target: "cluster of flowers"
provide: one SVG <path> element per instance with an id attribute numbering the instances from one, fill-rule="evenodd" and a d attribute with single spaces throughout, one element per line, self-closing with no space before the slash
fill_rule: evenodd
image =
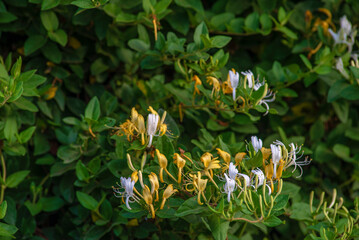
<path id="1" fill-rule="evenodd" d="M 166 112 L 164 112 L 160 118 L 159 114 L 150 106 L 148 110 L 150 113 L 147 118 L 147 124 L 145 128 L 145 122 L 143 116 L 137 112 L 135 108 L 132 108 L 131 113 L 131 118 L 126 120 L 123 124 L 116 128 L 117 130 L 115 134 L 119 135 L 126 134 L 128 141 L 132 141 L 136 139 L 140 136 L 141 138 L 141 144 L 144 145 L 147 143 L 147 148 L 151 147 L 154 136 L 163 136 L 167 131 L 167 124 L 164 123 L 166 116 Z"/>
<path id="2" fill-rule="evenodd" d="M 355 42 L 355 38 L 357 34 L 357 31 L 348 20 L 346 16 L 343 16 L 340 20 L 340 26 L 341 26 L 338 32 L 336 33 L 331 29 L 329 29 L 329 32 L 334 40 L 334 46 L 341 44 L 347 45 L 348 53 L 350 53 L 350 56 L 352 60 L 350 61 L 350 65 L 354 67 L 359 68 L 358 55 L 359 54 L 353 53 L 353 46 Z M 343 60 L 341 56 L 336 59 L 336 63 L 335 67 L 341 74 L 345 79 L 350 79 L 350 77 L 347 71 L 345 70 Z M 359 80 L 357 80 L 358 82 L 359 84 Z"/>
<path id="3" fill-rule="evenodd" d="M 222 88 L 222 94 L 232 94 L 233 101 L 237 102 L 240 98 L 244 107 L 249 102 L 242 96 L 237 96 L 237 89 L 240 88 L 246 89 L 250 89 L 249 95 L 257 91 L 262 87 L 264 87 L 264 93 L 259 100 L 252 103 L 253 107 L 257 105 L 265 105 L 267 111 L 266 111 L 265 115 L 268 114 L 269 108 L 268 103 L 275 101 L 275 93 L 269 89 L 264 79 L 261 83 L 259 77 L 255 80 L 253 73 L 249 70 L 241 73 L 244 77 L 240 80 L 240 74 L 233 69 L 229 71 L 228 76 L 226 81 L 221 84 L 219 80 L 212 76 L 207 76 L 207 83 L 212 86 L 212 96 L 218 96 Z M 197 75 L 192 78 L 195 83 L 194 88 L 194 94 L 201 94 L 197 86 L 203 84 Z"/>
<path id="4" fill-rule="evenodd" d="M 296 157 L 300 152 L 301 148 L 292 143 L 289 146 L 289 150 L 281 141 L 276 141 L 268 148 L 262 147 L 262 140 L 253 136 L 250 143 L 247 144 L 247 152 L 240 152 L 236 154 L 233 162 L 230 154 L 217 147 L 218 157 L 214 157 L 211 153 L 207 152 L 200 157 L 200 161 L 195 161 L 188 156 L 183 151 L 181 154 L 175 153 L 173 154 L 174 163 L 177 167 L 177 178 L 172 175 L 167 169 L 168 163 L 167 157 L 157 149 L 155 151 L 160 169 L 158 173 L 159 179 L 156 173 L 152 172 L 148 175 L 148 180 L 151 184 L 151 188 L 144 184 L 143 171 L 135 169 L 132 163 L 130 155 L 127 155 L 129 168 L 133 171 L 132 176 L 127 178 L 121 177 L 121 181 L 118 187 L 113 187 L 115 196 L 122 198 L 128 209 L 131 209 L 129 202 L 137 202 L 146 207 L 155 219 L 155 212 L 159 209 L 163 209 L 168 198 L 177 192 L 186 192 L 189 194 L 197 195 L 197 200 L 198 204 L 202 205 L 202 199 L 208 203 L 205 193 L 210 181 L 212 186 L 218 189 L 218 191 L 213 191 L 219 194 L 225 194 L 229 203 L 233 197 L 236 190 L 240 189 L 237 199 L 244 192 L 251 188 L 255 191 L 261 186 L 263 186 L 263 193 L 267 187 L 269 196 L 274 190 L 274 183 L 280 181 L 284 170 L 285 171 L 293 165 L 292 173 L 298 167 L 302 173 L 302 166 L 311 163 L 306 159 L 298 161 L 303 155 Z M 246 162 L 258 154 L 260 150 L 262 157 L 262 166 L 249 170 L 246 166 Z M 142 189 L 142 195 L 137 189 L 135 185 L 139 180 L 139 185 Z M 183 172 L 187 162 L 191 162 L 186 167 L 187 172 Z M 164 180 L 164 173 L 170 178 Z M 218 182 L 215 181 L 214 174 L 218 177 Z M 159 194 L 160 189 L 164 189 L 163 194 Z M 217 186 L 222 182 L 223 187 Z M 159 199 L 159 195 L 162 195 L 162 200 Z M 160 183 L 165 185 L 160 188 Z"/>

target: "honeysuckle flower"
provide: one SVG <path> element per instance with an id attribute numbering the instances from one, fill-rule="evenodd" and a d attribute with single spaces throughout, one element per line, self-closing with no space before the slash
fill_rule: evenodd
<path id="1" fill-rule="evenodd" d="M 244 86 L 246 87 L 246 82 L 248 82 L 248 87 L 251 88 L 254 86 L 254 77 L 253 73 L 249 70 L 248 70 L 244 72 L 241 72 L 241 74 L 245 76 L 245 82 Z"/>
<path id="2" fill-rule="evenodd" d="M 245 186 L 249 187 L 250 185 L 251 187 L 251 181 L 249 176 L 245 174 L 239 173 L 238 174 L 239 177 L 243 177 Z"/>
<path id="3" fill-rule="evenodd" d="M 240 152 L 236 154 L 235 157 L 235 162 L 236 164 L 234 165 L 239 166 L 246 154 L 245 152 Z"/>
<path id="4" fill-rule="evenodd" d="M 217 169 L 222 167 L 220 166 L 219 162 L 221 161 L 217 160 L 217 158 L 213 158 L 213 155 L 207 152 L 203 154 L 200 159 L 202 162 L 205 168 L 204 171 L 204 173 L 217 188 L 219 187 L 213 179 L 213 169 Z"/>
<path id="5" fill-rule="evenodd" d="M 258 176 L 258 187 L 262 185 L 263 185 L 265 177 L 264 174 L 261 169 L 257 168 L 258 169 L 255 169 L 251 171 L 254 175 Z"/>
<path id="6" fill-rule="evenodd" d="M 221 87 L 220 83 L 219 83 L 218 79 L 215 78 L 211 76 L 207 76 L 207 83 L 210 83 L 208 84 L 213 86 L 211 95 L 212 95 L 213 98 L 214 93 L 218 93 L 220 91 Z"/>
<path id="7" fill-rule="evenodd" d="M 272 144 L 270 145 L 271 149 L 272 156 L 273 168 L 273 175 L 275 179 L 276 177 L 276 172 L 277 166 L 282 157 L 281 153 L 281 149 L 280 146 L 279 146 Z"/>
<path id="8" fill-rule="evenodd" d="M 238 174 L 238 170 L 232 162 L 229 164 L 228 173 L 229 178 L 233 179 L 234 180 L 235 180 Z"/>
<path id="9" fill-rule="evenodd" d="M 264 116 L 268 114 L 269 110 L 269 106 L 268 104 L 269 102 L 273 102 L 275 99 L 275 93 L 274 93 L 270 90 L 268 90 L 266 96 L 259 101 L 258 105 L 260 105 L 264 104 L 266 108 L 266 114 L 265 112 Z"/>
<path id="10" fill-rule="evenodd" d="M 148 148 L 151 147 L 153 138 L 154 137 L 156 133 L 159 120 L 159 115 L 157 114 L 152 114 L 152 113 L 148 115 L 147 122 L 147 133 L 149 137 L 149 142 L 147 146 Z"/>
<path id="11" fill-rule="evenodd" d="M 260 139 L 256 136 L 252 136 L 251 139 L 252 145 L 256 153 L 260 150 L 262 149 L 262 140 Z"/>
<path id="12" fill-rule="evenodd" d="M 155 201 L 158 201 L 159 197 L 158 195 L 159 183 L 157 175 L 155 173 L 151 172 L 152 173 L 148 176 L 149 178 L 149 179 L 151 186 L 151 194 L 154 195 L 152 194 L 156 193 L 156 197 Z"/>
<path id="13" fill-rule="evenodd" d="M 195 96 L 197 92 L 197 94 L 200 94 L 200 92 L 197 86 L 200 85 L 202 85 L 202 83 L 198 76 L 196 75 L 194 75 L 192 79 L 195 83 L 194 85 L 194 89 L 193 96 Z"/>
<path id="14" fill-rule="evenodd" d="M 236 183 L 234 179 L 228 177 L 226 173 L 224 173 L 225 178 L 226 182 L 224 186 L 224 193 L 228 194 L 227 195 L 227 201 L 230 202 L 230 198 L 232 193 L 236 190 Z"/>
<path id="15" fill-rule="evenodd" d="M 173 195 L 175 193 L 179 191 L 177 189 L 173 189 L 173 184 L 169 184 L 165 190 L 163 194 L 163 198 L 161 204 L 160 209 L 164 209 L 163 208 L 167 199 Z"/>
<path id="16" fill-rule="evenodd" d="M 348 47 L 348 52 L 350 52 L 352 51 L 352 47 L 354 43 L 356 34 L 357 33 L 356 30 L 352 29 L 352 25 L 351 24 L 348 20 L 346 16 L 344 15 L 340 20 L 340 24 L 341 26 L 338 32 L 336 33 L 334 33 L 332 29 L 329 29 L 329 32 L 333 38 L 334 41 L 334 45 L 341 44 L 346 44 Z M 349 36 L 349 41 L 348 39 Z"/>
<path id="17" fill-rule="evenodd" d="M 165 155 L 161 153 L 160 152 L 157 148 L 156 150 L 156 154 L 159 162 L 160 168 L 160 172 L 159 177 L 160 175 L 160 180 L 163 184 L 164 180 L 163 182 L 163 170 L 165 170 L 165 171 L 170 177 L 176 181 L 178 180 L 176 179 L 175 179 L 167 169 L 167 165 L 168 163 L 167 159 Z"/>
<path id="18" fill-rule="evenodd" d="M 129 178 L 121 177 L 120 180 L 120 186 L 117 182 L 117 185 L 119 185 L 119 188 L 117 188 L 113 187 L 113 189 L 115 197 L 118 197 L 125 198 L 125 202 L 126 206 L 130 211 L 131 209 L 129 203 L 131 203 L 137 200 L 136 197 L 133 192 L 135 183 L 129 176 Z M 125 190 L 121 192 L 120 189 L 124 189 Z"/>
<path id="19" fill-rule="evenodd" d="M 142 115 L 138 115 L 136 123 L 138 131 L 138 132 L 141 136 L 141 144 L 143 145 L 145 144 L 145 140 L 144 135 L 146 131 L 145 123 L 144 118 Z"/>
<path id="20" fill-rule="evenodd" d="M 235 102 L 236 96 L 236 88 L 238 87 L 239 81 L 239 73 L 234 71 L 234 69 L 230 70 L 229 73 L 230 82 L 232 89 L 232 93 L 233 99 Z"/>
<path id="21" fill-rule="evenodd" d="M 131 121 L 134 125 L 135 124 L 137 123 L 137 119 L 139 115 L 136 109 L 133 107 L 131 110 Z"/>
<path id="22" fill-rule="evenodd" d="M 291 166 L 294 165 L 294 170 L 293 168 L 292 173 L 296 170 L 297 166 L 299 168 L 301 172 L 299 176 L 296 177 L 301 177 L 303 173 L 303 171 L 302 167 L 311 163 L 312 162 L 306 159 L 308 158 L 306 158 L 302 161 L 296 161 L 299 159 L 303 157 L 303 152 L 298 158 L 297 155 L 301 152 L 301 148 L 299 145 L 299 147 L 293 143 L 291 143 L 290 145 L 289 143 L 290 149 L 290 150 L 288 158 L 285 163 L 284 169 L 286 169 Z"/>
<path id="23" fill-rule="evenodd" d="M 184 167 L 186 163 L 186 160 L 183 158 L 177 153 L 175 153 L 173 157 L 174 159 L 174 163 L 177 165 L 178 169 L 178 181 L 176 182 L 180 183 L 181 182 L 182 170 Z"/>
<path id="24" fill-rule="evenodd" d="M 205 201 L 207 201 L 206 196 L 205 198 L 204 191 L 205 191 L 208 180 L 209 179 L 203 179 L 201 178 L 201 174 L 202 173 L 198 172 L 196 177 L 195 178 L 194 185 L 198 191 L 198 196 L 197 201 L 199 205 L 202 205 L 201 198 L 200 196 L 202 196 Z"/>
<path id="25" fill-rule="evenodd" d="M 259 76 L 255 82 L 255 83 L 253 87 L 254 90 L 256 91 L 261 87 L 265 85 L 265 81 L 264 80 L 261 82 L 259 82 Z"/>
<path id="26" fill-rule="evenodd" d="M 335 66 L 336 68 L 341 74 L 344 78 L 349 79 L 349 75 L 348 74 L 344 68 L 344 67 L 343 63 L 342 58 L 338 58 L 337 60 L 336 58 L 336 66 Z"/>
<path id="27" fill-rule="evenodd" d="M 216 148 L 218 155 L 220 155 L 220 157 L 224 160 L 227 165 L 230 163 L 231 157 L 229 153 L 220 149 L 221 148 Z"/>
<path id="28" fill-rule="evenodd" d="M 152 217 L 153 218 L 155 218 L 155 212 L 152 202 L 153 204 L 153 198 L 150 190 L 148 186 L 146 185 L 144 185 L 143 192 L 142 191 L 143 198 L 146 204 L 149 206 Z"/>

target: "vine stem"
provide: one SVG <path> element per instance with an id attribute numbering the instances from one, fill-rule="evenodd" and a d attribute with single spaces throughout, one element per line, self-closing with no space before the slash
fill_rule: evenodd
<path id="1" fill-rule="evenodd" d="M 251 223 L 257 223 L 262 221 L 263 219 L 263 217 L 260 218 L 256 220 L 251 220 L 244 218 L 231 218 L 230 221 L 243 221 Z"/>
<path id="2" fill-rule="evenodd" d="M 6 166 L 3 154 L 2 153 L 1 148 L 0 150 L 0 154 L 2 169 L 2 177 L 3 183 L 1 185 L 0 202 L 0 204 L 3 202 L 4 198 L 4 194 L 6 186 L 5 184 L 6 178 Z"/>

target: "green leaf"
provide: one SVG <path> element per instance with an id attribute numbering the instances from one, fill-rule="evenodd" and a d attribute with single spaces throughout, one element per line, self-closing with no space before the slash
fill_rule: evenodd
<path id="1" fill-rule="evenodd" d="M 17 99 L 21 97 L 22 94 L 24 89 L 23 86 L 23 82 L 17 82 L 16 85 L 15 89 L 12 93 L 11 97 L 8 100 L 8 102 L 13 102 L 17 100 Z"/>
<path id="2" fill-rule="evenodd" d="M 195 196 L 193 197 L 188 199 L 178 208 L 176 214 L 174 214 L 178 217 L 182 217 L 193 214 L 198 214 L 203 212 L 207 210 L 204 206 L 199 205 L 197 202 L 197 196 Z"/>
<path id="3" fill-rule="evenodd" d="M 76 0 L 71 3 L 71 4 L 81 8 L 88 9 L 96 7 L 94 3 L 94 1 L 88 0 Z"/>
<path id="4" fill-rule="evenodd" d="M 81 156 L 81 151 L 79 147 L 65 146 L 61 146 L 58 148 L 57 155 L 58 157 L 63 160 L 65 164 L 68 163 L 70 163 L 80 158 Z"/>
<path id="5" fill-rule="evenodd" d="M 254 157 L 253 157 L 249 160 L 245 162 L 245 166 L 246 165 L 248 169 L 253 168 L 259 167 L 262 166 L 263 162 L 263 156 L 261 151 L 258 151 Z"/>
<path id="6" fill-rule="evenodd" d="M 229 221 L 222 220 L 222 219 L 215 215 L 214 215 L 208 218 L 208 224 L 215 240 L 226 240 L 229 227 Z"/>
<path id="7" fill-rule="evenodd" d="M 68 39 L 68 37 L 65 31 L 61 29 L 59 29 L 53 32 L 48 32 L 48 35 L 50 39 L 58 43 L 62 46 L 64 47 L 67 43 Z"/>
<path id="8" fill-rule="evenodd" d="M 5 217 L 7 210 L 7 202 L 6 200 L 4 201 L 0 204 L 0 219 L 3 219 Z"/>
<path id="9" fill-rule="evenodd" d="M 308 203 L 300 202 L 295 202 L 294 204 L 293 202 L 290 218 L 293 219 L 301 221 L 306 221 L 304 220 L 312 221 L 311 213 L 310 211 L 310 207 Z"/>
<path id="10" fill-rule="evenodd" d="M 99 119 L 101 111 L 100 108 L 100 104 L 98 99 L 96 96 L 92 98 L 88 104 L 85 110 L 85 118 L 95 120 L 97 121 Z"/>
<path id="11" fill-rule="evenodd" d="M 5 185 L 9 188 L 14 188 L 18 186 L 26 177 L 30 172 L 29 170 L 22 170 L 24 171 L 19 171 L 12 174 L 6 178 L 6 180 Z"/>
<path id="12" fill-rule="evenodd" d="M 274 227 L 279 225 L 283 223 L 279 218 L 273 215 L 271 216 L 264 221 L 263 224 L 269 227 Z"/>
<path id="13" fill-rule="evenodd" d="M 275 200 L 275 201 L 274 205 L 273 210 L 280 210 L 284 208 L 287 204 L 289 199 L 289 195 L 279 195 Z"/>
<path id="14" fill-rule="evenodd" d="M 150 45 L 142 40 L 138 39 L 131 39 L 128 43 L 129 47 L 139 52 L 143 52 L 148 50 L 150 47 Z"/>
<path id="15" fill-rule="evenodd" d="M 231 40 L 232 39 L 231 37 L 223 36 L 214 36 L 216 37 L 212 37 L 211 40 L 212 46 L 216 48 L 222 48 L 226 46 Z"/>
<path id="16" fill-rule="evenodd" d="M 201 35 L 207 35 L 208 33 L 208 29 L 205 23 L 203 22 L 201 22 L 196 28 L 194 34 L 194 41 L 196 45 L 200 47 L 203 46 L 202 39 L 201 40 Z"/>
<path id="17" fill-rule="evenodd" d="M 249 30 L 247 31 L 257 31 L 259 28 L 259 16 L 258 12 L 254 12 L 250 14 L 246 17 L 246 18 L 244 23 L 246 28 Z"/>
<path id="18" fill-rule="evenodd" d="M 58 19 L 56 15 L 53 11 L 44 11 L 40 13 L 40 15 L 42 23 L 47 31 L 54 31 L 58 29 L 59 25 Z"/>
<path id="19" fill-rule="evenodd" d="M 28 142 L 32 136 L 36 128 L 36 126 L 33 126 L 23 131 L 19 134 L 19 142 L 22 144 Z"/>
<path id="20" fill-rule="evenodd" d="M 46 41 L 47 41 L 46 38 L 41 35 L 32 35 L 26 40 L 24 46 L 24 50 L 25 56 L 28 56 L 45 45 Z"/>
<path id="21" fill-rule="evenodd" d="M 9 23 L 17 19 L 17 16 L 16 16 L 9 12 L 1 12 L 0 17 L 0 23 Z"/>
<path id="22" fill-rule="evenodd" d="M 42 206 L 42 210 L 46 212 L 51 212 L 59 210 L 65 203 L 65 201 L 59 197 L 43 197 L 38 201 L 40 202 Z"/>
<path id="23" fill-rule="evenodd" d="M 306 65 L 307 68 L 311 70 L 312 69 L 312 65 L 308 59 L 307 57 L 302 54 L 300 54 L 300 57 L 305 65 Z"/>
<path id="24" fill-rule="evenodd" d="M 13 142 L 15 141 L 15 137 L 18 131 L 17 126 L 17 122 L 15 116 L 10 116 L 6 118 L 5 122 L 4 131 L 4 135 L 7 140 L 9 140 L 9 142 Z"/>
<path id="25" fill-rule="evenodd" d="M 20 97 L 20 98 L 12 103 L 13 104 L 20 109 L 32 112 L 38 112 L 39 108 L 38 110 L 37 106 L 27 99 L 23 97 Z"/>
<path id="26" fill-rule="evenodd" d="M 14 239 L 13 234 L 15 234 L 16 233 L 18 229 L 15 227 L 16 226 L 10 225 L 3 223 L 0 222 L 0 236 L 9 237 L 13 237 Z"/>
<path id="27" fill-rule="evenodd" d="M 41 48 L 41 51 L 44 56 L 49 60 L 53 62 L 58 64 L 61 62 L 62 58 L 62 53 L 59 49 L 56 44 L 50 41 L 48 42 L 47 42 L 45 46 Z"/>
<path id="28" fill-rule="evenodd" d="M 335 144 L 333 148 L 333 152 L 339 157 L 345 160 L 350 160 L 350 148 L 348 146 L 341 144 Z"/>
<path id="29" fill-rule="evenodd" d="M 85 165 L 80 161 L 78 161 L 76 165 L 76 175 L 78 179 L 82 181 L 86 181 L 87 182 L 90 176 L 88 171 Z"/>
<path id="30" fill-rule="evenodd" d="M 347 129 L 345 132 L 345 136 L 353 140 L 359 141 L 359 128 L 349 128 L 351 129 Z"/>
<path id="31" fill-rule="evenodd" d="M 61 0 L 44 0 L 43 2 L 42 0 L 41 9 L 42 10 L 47 10 L 55 7 L 59 5 L 60 1 Z"/>
<path id="32" fill-rule="evenodd" d="M 76 194 L 77 198 L 82 206 L 90 210 L 95 210 L 97 208 L 98 204 L 98 202 L 91 196 L 85 193 L 78 191 L 76 191 Z"/>

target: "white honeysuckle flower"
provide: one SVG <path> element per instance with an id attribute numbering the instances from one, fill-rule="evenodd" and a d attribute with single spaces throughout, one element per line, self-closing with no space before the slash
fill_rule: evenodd
<path id="1" fill-rule="evenodd" d="M 251 186 L 251 181 L 249 176 L 245 174 L 239 173 L 238 172 L 238 176 L 243 177 L 245 181 L 245 185 L 248 187 Z"/>
<path id="2" fill-rule="evenodd" d="M 260 139 L 256 136 L 252 136 L 251 139 L 252 145 L 256 153 L 260 150 L 262 149 L 262 140 Z"/>
<path id="3" fill-rule="evenodd" d="M 343 63 L 342 58 L 338 58 L 337 60 L 336 58 L 336 66 L 335 66 L 336 68 L 341 74 L 344 78 L 349 79 L 349 75 L 348 74 L 344 68 L 344 64 Z"/>
<path id="4" fill-rule="evenodd" d="M 348 36 L 348 34 L 349 36 L 352 30 L 352 25 L 348 20 L 345 14 L 344 16 L 340 18 L 340 22 L 341 28 L 342 29 L 344 34 Z"/>
<path id="5" fill-rule="evenodd" d="M 244 75 L 248 82 L 248 87 L 251 88 L 253 87 L 254 83 L 254 78 L 253 73 L 249 70 L 248 70 L 244 72 L 241 72 L 242 75 Z"/>
<path id="6" fill-rule="evenodd" d="M 351 24 L 348 20 L 346 16 L 345 15 L 340 19 L 340 23 L 341 27 L 336 34 L 333 30 L 329 28 L 329 32 L 333 38 L 334 42 L 334 45 L 341 44 L 346 44 L 348 47 L 348 52 L 351 52 L 355 41 L 355 37 L 357 33 L 358 32 L 354 29 L 353 29 Z"/>
<path id="7" fill-rule="evenodd" d="M 149 137 L 149 142 L 147 146 L 148 148 L 152 145 L 153 135 L 154 137 L 156 133 L 159 120 L 159 118 L 158 114 L 152 114 L 152 113 L 148 115 L 147 122 L 147 133 Z"/>
<path id="8" fill-rule="evenodd" d="M 224 186 L 224 193 L 228 194 L 227 195 L 227 199 L 229 203 L 230 202 L 230 198 L 232 193 L 236 190 L 236 184 L 235 180 L 228 177 L 226 173 L 224 173 L 225 178 L 226 182 Z"/>
<path id="9" fill-rule="evenodd" d="M 253 89 L 256 91 L 265 84 L 265 81 L 259 82 L 259 80 L 258 78 L 255 84 L 254 83 Z"/>
<path id="10" fill-rule="evenodd" d="M 268 88 L 267 95 L 259 101 L 258 105 L 260 105 L 264 104 L 266 108 L 266 114 L 265 112 L 264 116 L 268 114 L 269 110 L 269 106 L 268 104 L 269 102 L 273 102 L 275 99 L 275 93 L 274 93 L 270 90 Z"/>
<path id="11" fill-rule="evenodd" d="M 131 210 L 131 206 L 130 208 L 129 203 L 131 203 L 135 201 L 136 200 L 135 196 L 133 192 L 134 184 L 135 186 L 135 181 L 132 180 L 131 177 L 125 178 L 126 177 L 121 177 L 120 180 L 121 184 L 120 185 L 117 183 L 121 189 L 125 189 L 124 190 L 122 193 L 119 189 L 120 188 L 113 188 L 114 192 L 114 195 L 117 197 L 121 197 L 121 198 L 125 197 L 126 198 L 125 202 L 126 206 L 129 210 Z"/>
<path id="12" fill-rule="evenodd" d="M 233 99 L 235 102 L 236 96 L 236 88 L 238 87 L 239 81 L 239 73 L 237 72 L 235 73 L 234 71 L 230 70 L 229 73 L 230 80 L 231 86 L 233 90 L 232 97 L 233 95 Z"/>
<path id="13" fill-rule="evenodd" d="M 263 185 L 265 177 L 265 176 L 262 170 L 258 168 L 253 170 L 252 171 L 253 174 L 258 176 L 258 187 L 262 185 Z"/>
<path id="14" fill-rule="evenodd" d="M 277 166 L 279 162 L 280 161 L 282 156 L 281 155 L 281 147 L 273 144 L 270 145 L 271 149 L 272 157 L 272 161 L 274 166 L 273 167 L 273 171 L 274 169 L 273 174 L 274 178 L 276 178 L 276 172 Z"/>
<path id="15" fill-rule="evenodd" d="M 306 158 L 302 161 L 296 161 L 303 157 L 303 152 L 298 158 L 297 155 L 301 152 L 301 148 L 299 145 L 299 147 L 293 143 L 291 143 L 290 145 L 289 143 L 290 149 L 288 163 L 286 164 L 285 169 L 293 165 L 294 165 L 294 170 L 293 168 L 292 173 L 296 170 L 297 166 L 299 168 L 301 172 L 299 176 L 296 177 L 301 177 L 303 173 L 303 171 L 302 166 L 309 165 L 311 161 L 310 161 Z"/>
<path id="16" fill-rule="evenodd" d="M 235 180 L 235 179 L 238 174 L 238 170 L 232 162 L 231 162 L 229 166 L 228 173 L 229 177 L 234 180 Z"/>

